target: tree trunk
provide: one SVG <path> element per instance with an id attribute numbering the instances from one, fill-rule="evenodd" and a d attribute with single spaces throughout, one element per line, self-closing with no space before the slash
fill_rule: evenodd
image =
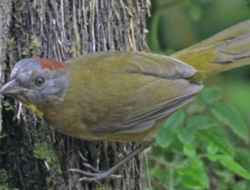
<path id="1" fill-rule="evenodd" d="M 3 72 L 5 68 L 5 64 L 3 64 L 6 59 L 6 50 L 7 36 L 8 26 L 10 18 L 10 2 L 7 0 L 4 0 L 0 1 L 0 40 L 0 80 L 1 80 L 0 84 L 2 87 L 4 77 L 3 76 Z M 5 136 L 1 136 L 2 132 L 2 116 L 0 113 L 0 140 Z M 2 101 L 0 98 L 0 110 L 2 110 Z M 0 148 L 1 146 L 1 140 L 0 142 Z"/>
<path id="2" fill-rule="evenodd" d="M 90 52 L 113 50 L 125 50 L 140 51 L 146 49 L 145 36 L 145 18 L 149 11 L 149 0 L 111 0 L 107 1 L 101 0 L 41 0 L 37 1 L 23 0 L 1 0 L 0 5 L 0 77 L 6 80 L 13 65 L 19 60 L 26 57 L 42 57 L 59 60 L 64 60 Z M 9 97 L 4 97 L 4 107 L 2 112 L 3 124 L 0 128 L 0 188 L 33 190 L 54 189 L 82 189 L 86 190 L 101 189 L 143 189 L 141 177 L 141 164 L 139 156 L 132 160 L 119 170 L 124 179 L 112 181 L 106 180 L 100 182 L 84 183 L 78 183 L 79 175 L 67 172 L 71 167 L 85 170 L 80 154 L 93 166 L 101 170 L 108 169 L 137 146 L 135 143 L 113 143 L 81 141 L 56 132 L 45 124 L 30 111 L 24 108 L 20 104 Z M 6 67 L 7 72 L 5 78 L 1 74 Z"/>

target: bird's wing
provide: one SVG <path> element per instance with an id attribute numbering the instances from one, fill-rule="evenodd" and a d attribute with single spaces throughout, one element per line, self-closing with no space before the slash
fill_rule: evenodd
<path id="1" fill-rule="evenodd" d="M 196 93 L 202 89 L 202 85 L 198 84 L 191 84 L 184 80 L 179 79 L 174 81 L 168 80 L 166 81 L 160 80 L 148 86 L 145 86 L 137 90 L 131 99 L 122 107 L 118 109 L 107 119 L 98 124 L 91 127 L 91 131 L 97 134 L 101 135 L 109 133 L 134 133 L 141 132 L 148 129 L 152 127 L 157 119 L 161 118 L 168 115 L 179 108 L 183 106 L 192 100 Z M 171 88 L 175 88 L 175 92 L 171 95 L 176 94 L 176 96 L 164 99 L 160 97 L 158 102 L 157 99 L 157 91 L 163 91 L 167 94 Z"/>
<path id="2" fill-rule="evenodd" d="M 124 101 L 120 107 L 115 110 L 106 118 L 97 124 L 91 126 L 90 130 L 96 134 L 103 135 L 113 133 L 135 133 L 144 131 L 152 127 L 157 119 L 167 116 L 174 111 L 192 100 L 195 94 L 201 90 L 203 86 L 199 84 L 190 83 L 188 79 L 194 75 L 196 71 L 194 68 L 176 59 L 168 57 L 145 53 L 139 53 L 128 59 L 130 61 L 125 64 L 120 64 L 119 69 L 123 72 L 131 73 L 130 79 L 131 77 L 135 83 L 141 83 L 133 91 L 129 98 Z M 115 92 L 119 94 L 121 92 Z"/>

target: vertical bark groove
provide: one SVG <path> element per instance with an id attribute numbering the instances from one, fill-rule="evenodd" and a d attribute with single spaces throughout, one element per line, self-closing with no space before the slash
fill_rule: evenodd
<path id="1" fill-rule="evenodd" d="M 7 0 L 4 0 L 0 1 L 0 40 L 0 79 L 0 85 L 2 85 L 3 84 L 4 76 L 3 76 L 6 65 L 5 66 L 4 62 L 6 59 L 6 51 L 7 35 L 8 27 L 10 19 L 10 16 L 11 2 Z M 0 138 L 4 138 L 1 136 L 2 132 L 2 115 L 0 115 L 0 134 Z M 0 110 L 2 110 L 2 102 L 0 99 Z M 1 146 L 1 142 L 0 144 Z"/>

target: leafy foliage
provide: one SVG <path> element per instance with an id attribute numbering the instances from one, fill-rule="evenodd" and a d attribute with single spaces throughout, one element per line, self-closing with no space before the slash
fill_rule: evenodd
<path id="1" fill-rule="evenodd" d="M 152 185 L 152 189 L 185 190 L 203 189 L 224 190 L 250 190 L 250 184 L 249 176 L 250 170 L 249 131 L 250 118 L 249 117 L 250 109 L 249 92 L 249 69 L 242 68 L 237 70 L 230 71 L 218 77 L 212 77 L 206 82 L 218 85 L 218 87 L 205 88 L 196 99 L 194 103 L 190 104 L 184 109 L 172 114 L 156 135 L 156 144 L 148 150 L 150 180 Z M 250 18 L 249 4 L 250 0 L 222 0 L 218 1 L 212 0 L 181 0 L 175 1 L 167 0 L 160 0 L 156 1 L 152 1 L 152 16 L 148 21 L 149 34 L 148 35 L 148 43 L 151 51 L 169 55 L 179 50 L 183 49 L 204 39 L 234 24 Z M 221 89 L 223 89 L 224 95 L 222 93 Z"/>
<path id="2" fill-rule="evenodd" d="M 210 189 L 212 186 L 219 190 L 223 186 L 227 189 L 233 189 L 243 186 L 246 190 L 250 187 L 247 181 L 250 180 L 249 160 L 250 154 L 247 150 L 237 147 L 234 140 L 240 141 L 247 146 L 249 135 L 249 129 L 244 119 L 236 108 L 231 105 L 227 104 L 221 102 L 222 92 L 217 88 L 205 88 L 198 96 L 195 102 L 184 109 L 176 112 L 169 117 L 162 127 L 158 131 L 156 135 L 156 140 L 157 144 L 150 150 L 148 154 L 150 162 L 149 163 L 151 169 L 150 174 L 153 179 L 151 184 L 161 184 L 160 188 L 177 189 Z M 160 187 L 153 185 L 156 190 Z M 206 109 L 200 109 L 201 106 Z M 233 180 L 234 186 L 231 185 Z"/>

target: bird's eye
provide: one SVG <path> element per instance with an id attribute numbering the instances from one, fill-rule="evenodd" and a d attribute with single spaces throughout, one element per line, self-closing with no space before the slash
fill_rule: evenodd
<path id="1" fill-rule="evenodd" d="M 35 82 L 35 85 L 38 86 L 42 86 L 43 85 L 45 81 L 44 78 L 37 78 Z"/>

